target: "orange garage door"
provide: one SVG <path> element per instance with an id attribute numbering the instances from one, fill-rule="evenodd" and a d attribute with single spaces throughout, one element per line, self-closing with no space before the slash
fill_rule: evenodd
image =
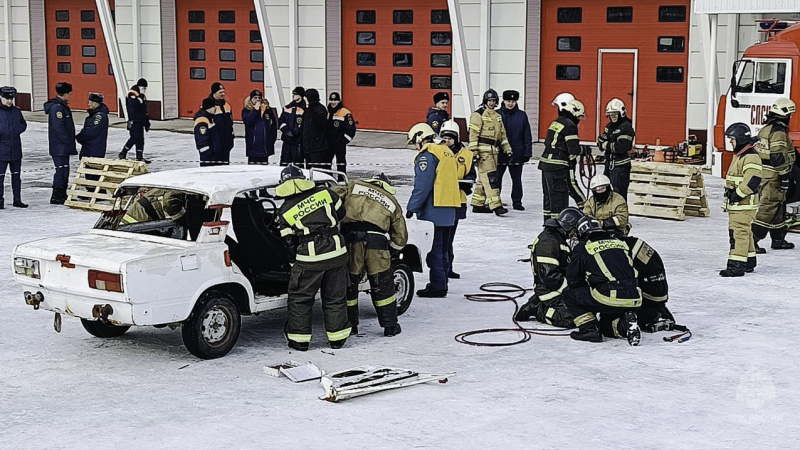
<path id="1" fill-rule="evenodd" d="M 254 89 L 264 90 L 263 48 L 252 0 L 178 0 L 176 5 L 178 45 L 179 115 L 183 117 L 192 117 L 199 108 L 203 98 L 209 96 L 211 83 L 218 81 L 223 83 L 235 119 L 240 120 L 245 97 Z M 273 107 L 277 100 L 270 99 Z"/>
<path id="2" fill-rule="evenodd" d="M 654 144 L 658 138 L 665 145 L 675 145 L 685 138 L 686 130 L 688 43 L 690 4 L 688 0 L 667 1 L 641 0 L 624 4 L 616 0 L 578 1 L 544 0 L 542 10 L 541 69 L 541 88 L 539 137 L 543 139 L 556 110 L 550 103 L 559 92 L 571 92 L 586 105 L 587 118 L 579 127 L 581 140 L 594 141 L 605 124 L 604 109 L 608 100 L 617 97 L 624 101 L 635 123 L 637 144 Z"/>
<path id="3" fill-rule="evenodd" d="M 55 96 L 55 83 L 62 81 L 70 82 L 73 86 L 73 93 L 70 100 L 71 109 L 86 109 L 89 92 L 100 92 L 106 97 L 107 105 L 112 111 L 116 111 L 116 87 L 100 21 L 94 0 L 45 0 L 46 24 L 46 37 L 48 69 L 48 91 L 50 96 Z"/>
<path id="4" fill-rule="evenodd" d="M 415 123 L 424 121 L 434 93 L 440 91 L 451 92 L 452 74 L 452 38 L 446 0 L 406 0 L 396 4 L 363 0 L 342 0 L 342 29 L 343 103 L 352 110 L 362 129 L 406 131 Z"/>

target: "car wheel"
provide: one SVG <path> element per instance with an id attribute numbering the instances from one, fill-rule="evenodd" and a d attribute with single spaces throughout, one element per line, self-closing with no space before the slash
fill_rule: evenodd
<path id="1" fill-rule="evenodd" d="M 401 263 L 399 264 L 395 264 L 393 270 L 393 276 L 397 306 L 397 311 L 398 315 L 402 315 L 409 307 L 413 299 L 415 290 L 415 282 L 412 270 L 405 264 Z"/>
<path id="2" fill-rule="evenodd" d="M 230 294 L 221 291 L 211 290 L 201 295 L 188 319 L 182 323 L 181 330 L 184 344 L 190 353 L 202 359 L 212 359 L 224 356 L 234 347 L 239 337 L 241 325 L 241 316 L 238 308 Z"/>
<path id="3" fill-rule="evenodd" d="M 85 330 L 90 334 L 96 337 L 106 338 L 113 337 L 117 337 L 121 336 L 129 330 L 131 326 L 119 326 L 97 320 L 93 320 L 81 319 L 81 322 Z"/>

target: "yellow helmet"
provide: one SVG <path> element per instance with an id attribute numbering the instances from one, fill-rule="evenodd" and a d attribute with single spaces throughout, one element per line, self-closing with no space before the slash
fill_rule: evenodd
<path id="1" fill-rule="evenodd" d="M 573 100 L 569 102 L 563 109 L 571 113 L 574 117 L 578 118 L 583 117 L 585 118 L 585 108 L 582 102 L 578 100 Z"/>
<path id="2" fill-rule="evenodd" d="M 770 109 L 769 113 L 782 117 L 786 117 L 795 112 L 796 111 L 796 107 L 795 103 L 791 100 L 787 98 L 783 97 L 776 100 Z"/>
<path id="3" fill-rule="evenodd" d="M 416 144 L 422 141 L 427 138 L 431 138 L 436 136 L 436 134 L 432 128 L 426 123 L 417 123 L 408 131 L 407 136 L 407 144 Z"/>
<path id="4" fill-rule="evenodd" d="M 611 113 L 617 112 L 621 116 L 626 116 L 626 109 L 623 101 L 618 98 L 612 98 L 607 104 L 605 111 L 606 117 Z"/>

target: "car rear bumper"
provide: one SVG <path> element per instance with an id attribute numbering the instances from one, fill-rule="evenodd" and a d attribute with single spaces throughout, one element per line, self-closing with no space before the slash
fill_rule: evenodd
<path id="1" fill-rule="evenodd" d="M 60 313 L 69 316 L 93 320 L 97 317 L 92 313 L 96 306 L 110 305 L 111 309 L 108 315 L 108 321 L 116 325 L 135 325 L 133 305 L 123 301 L 118 301 L 101 298 L 94 298 L 84 295 L 79 296 L 65 292 L 41 286 L 23 286 L 25 291 L 34 294 L 41 293 L 37 308 Z M 25 300 L 24 293 L 21 299 Z"/>

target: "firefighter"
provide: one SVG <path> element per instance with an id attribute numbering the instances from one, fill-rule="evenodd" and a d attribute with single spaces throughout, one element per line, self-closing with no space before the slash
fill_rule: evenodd
<path id="1" fill-rule="evenodd" d="M 569 162 L 569 197 L 571 197 L 575 203 L 578 209 L 582 209 L 586 200 L 586 196 L 581 188 L 578 184 L 576 177 L 576 170 L 578 163 L 578 156 L 574 155 L 570 155 Z M 574 96 L 570 93 L 561 93 L 556 96 L 551 105 L 556 106 L 558 111 L 561 112 L 569 102 L 575 100 Z"/>
<path id="2" fill-rule="evenodd" d="M 547 219 L 544 224 L 544 229 L 534 241 L 531 247 L 531 267 L 534 279 L 534 294 L 526 304 L 522 306 L 516 316 L 516 321 L 526 321 L 534 319 L 540 322 L 563 328 L 574 328 L 573 318 L 567 309 L 563 299 L 567 288 L 566 271 L 570 258 L 571 251 L 567 239 L 567 235 L 556 219 Z"/>
<path id="3" fill-rule="evenodd" d="M 304 99 L 305 93 L 305 89 L 301 86 L 297 86 L 292 92 L 292 101 L 283 107 L 283 110 L 279 118 L 279 128 L 281 132 L 282 147 L 280 159 L 280 165 L 285 166 L 291 164 L 302 164 L 302 157 L 300 148 L 301 128 L 303 120 L 303 115 L 306 108 L 306 104 Z"/>
<path id="4" fill-rule="evenodd" d="M 379 324 L 384 330 L 384 336 L 394 336 L 402 331 L 397 319 L 397 306 L 392 266 L 391 251 L 400 251 L 406 245 L 408 238 L 405 220 L 402 209 L 395 197 L 396 192 L 386 176 L 382 173 L 367 180 L 351 182 L 344 186 L 338 186 L 333 190 L 344 199 L 346 215 L 342 222 L 342 230 L 345 237 L 349 259 L 347 267 L 350 275 L 347 293 L 347 311 L 353 335 L 358 332 L 359 316 L 358 302 L 359 284 L 364 273 L 368 276 L 372 301 L 377 313 Z"/>
<path id="5" fill-rule="evenodd" d="M 104 158 L 106 154 L 109 123 L 108 115 L 109 111 L 108 107 L 104 103 L 104 95 L 97 93 L 90 93 L 88 97 L 88 114 L 85 120 L 83 127 L 76 137 L 76 141 L 82 146 L 79 154 L 79 158 L 90 157 Z M 87 175 L 86 179 L 99 179 L 99 175 Z"/>
<path id="6" fill-rule="evenodd" d="M 579 242 L 573 249 L 566 276 L 569 288 L 565 291 L 564 300 L 567 308 L 574 318 L 574 324 L 580 329 L 571 333 L 570 337 L 575 340 L 594 342 L 602 342 L 603 335 L 613 338 L 627 338 L 629 344 L 635 346 L 639 344 L 640 332 L 636 311 L 642 304 L 641 292 L 638 287 L 636 273 L 626 245 L 623 241 L 616 239 L 601 229 L 597 222 L 574 208 L 567 208 L 558 216 L 558 221 L 564 231 L 572 238 L 577 237 Z M 598 324 L 597 313 L 601 313 L 601 319 Z"/>
<path id="7" fill-rule="evenodd" d="M 143 189 L 136 194 L 138 198 L 131 203 L 121 221 L 120 225 L 127 225 L 142 222 L 163 220 L 168 219 L 183 225 L 182 221 L 185 217 L 186 213 L 186 197 L 185 193 L 163 189 Z"/>
<path id="8" fill-rule="evenodd" d="M 448 120 L 441 125 L 440 134 L 442 141 L 453 153 L 456 159 L 457 165 L 461 203 L 456 212 L 456 217 L 450 238 L 447 246 L 449 258 L 449 269 L 446 276 L 450 279 L 460 279 L 460 274 L 453 271 L 454 248 L 453 250 L 454 237 L 460 220 L 466 219 L 467 209 L 467 196 L 472 193 L 472 187 L 476 178 L 476 173 L 474 163 L 474 153 L 460 142 L 460 129 L 458 124 L 452 120 Z"/>
<path id="9" fill-rule="evenodd" d="M 446 297 L 448 290 L 448 272 L 451 268 L 448 249 L 455 222 L 456 212 L 461 203 L 458 179 L 458 166 L 457 161 L 451 150 L 444 144 L 434 143 L 436 134 L 430 126 L 425 123 L 420 123 L 413 126 L 408 133 L 408 144 L 414 144 L 418 152 L 415 158 L 415 170 L 414 186 L 408 203 L 406 217 L 410 219 L 415 213 L 420 220 L 433 222 L 434 232 L 432 247 L 425 260 L 430 270 L 430 281 L 424 289 L 417 291 L 418 297 Z"/>
<path id="10" fill-rule="evenodd" d="M 449 120 L 449 115 L 447 111 L 447 107 L 449 103 L 449 94 L 446 92 L 437 92 L 433 97 L 434 106 L 430 107 L 427 114 L 426 122 L 433 129 L 435 133 L 440 134 L 441 127 L 445 121 Z"/>
<path id="11" fill-rule="evenodd" d="M 126 159 L 128 151 L 135 146 L 136 152 L 136 160 L 151 163 L 143 157 L 144 145 L 144 138 L 145 132 L 149 132 L 151 125 L 147 109 L 146 91 L 148 86 L 147 80 L 142 78 L 137 81 L 136 85 L 132 86 L 129 91 L 126 100 L 127 127 L 129 132 L 129 138 L 123 148 L 118 155 L 119 159 Z"/>
<path id="12" fill-rule="evenodd" d="M 220 151 L 216 153 L 219 164 L 225 165 L 229 164 L 230 158 L 230 153 L 234 145 L 234 135 L 232 109 L 230 105 L 226 100 L 226 91 L 223 84 L 219 82 L 214 82 L 211 86 L 210 94 L 208 98 L 212 98 L 215 102 L 215 108 L 213 120 L 219 139 L 221 146 Z"/>
<path id="13" fill-rule="evenodd" d="M 748 125 L 740 122 L 730 125 L 725 131 L 725 135 L 731 139 L 731 145 L 735 154 L 728 169 L 725 184 L 725 198 L 722 209 L 729 213 L 729 230 L 730 250 L 727 263 L 727 267 L 718 273 L 723 277 L 738 277 L 754 270 L 757 263 L 754 237 L 751 228 L 759 208 L 758 190 L 762 183 L 762 159 L 753 145 L 759 141 L 759 137 L 753 137 Z"/>
<path id="14" fill-rule="evenodd" d="M 519 109 L 518 102 L 520 94 L 514 90 L 503 91 L 503 105 L 499 110 L 506 132 L 507 138 L 512 149 L 511 156 L 504 153 L 499 155 L 498 170 L 498 176 L 499 190 L 502 191 L 503 178 L 506 170 L 509 171 L 512 181 L 512 189 L 511 196 L 513 209 L 522 211 L 526 210 L 522 204 L 523 189 L 522 182 L 522 174 L 523 166 L 532 158 L 532 147 L 533 143 L 529 120 L 527 114 Z"/>
<path id="15" fill-rule="evenodd" d="M 570 168 L 570 161 L 576 159 L 582 152 L 577 128 L 581 118 L 585 118 L 585 107 L 579 100 L 571 100 L 560 110 L 558 118 L 550 124 L 546 137 L 544 151 L 538 166 L 542 173 L 543 203 L 543 211 L 544 219 L 557 218 L 561 211 L 568 207 L 570 186 L 574 177 L 574 169 Z"/>
<path id="16" fill-rule="evenodd" d="M 786 218 L 786 194 L 789 189 L 791 178 L 791 172 L 796 156 L 792 140 L 788 134 L 789 119 L 796 109 L 795 103 L 787 98 L 779 98 L 774 102 L 767 116 L 767 122 L 758 134 L 760 141 L 756 146 L 762 163 L 762 178 L 759 190 L 759 199 L 758 210 L 752 226 L 757 253 L 766 253 L 766 250 L 758 246 L 758 241 L 764 238 L 769 233 L 771 240 L 771 248 L 775 250 L 793 249 L 796 245 L 785 240 L 788 228 Z"/>
<path id="17" fill-rule="evenodd" d="M 256 89 L 250 92 L 250 94 L 245 100 L 242 112 L 242 118 L 245 128 L 246 155 L 248 159 L 248 164 L 268 164 L 270 155 L 274 155 L 277 136 L 277 119 L 268 101 L 260 90 Z"/>
<path id="18" fill-rule="evenodd" d="M 628 206 L 625 200 L 620 193 L 614 191 L 612 182 L 606 175 L 596 175 L 590 182 L 590 189 L 593 195 L 587 200 L 583 209 L 584 214 L 597 220 L 603 230 L 617 237 L 627 236 L 631 228 L 629 221 L 629 215 Z"/>
<path id="19" fill-rule="evenodd" d="M 351 333 L 347 310 L 346 293 L 348 281 L 347 264 L 348 258 L 344 239 L 339 230 L 339 224 L 346 214 L 344 203 L 334 192 L 307 179 L 298 167 L 290 165 L 282 170 L 280 183 L 275 192 L 276 197 L 285 199 L 279 210 L 279 223 L 280 235 L 287 239 L 287 247 L 293 250 L 294 257 L 288 289 L 288 316 L 285 331 L 289 347 L 300 351 L 308 350 L 312 335 L 312 310 L 317 292 L 320 292 L 327 336 L 331 348 L 341 348 Z"/>
<path id="20" fill-rule="evenodd" d="M 75 136 L 75 128 L 68 102 L 72 92 L 72 85 L 67 82 L 60 82 L 55 85 L 56 97 L 49 100 L 44 104 L 44 109 L 48 117 L 48 131 L 49 151 L 55 167 L 50 204 L 64 204 L 67 198 L 67 191 L 69 176 L 69 159 L 71 155 L 77 155 Z"/>
<path id="21" fill-rule="evenodd" d="M 668 320 L 675 322 L 673 315 L 667 308 L 666 304 L 669 298 L 665 267 L 662 259 L 657 251 L 640 238 L 629 236 L 622 238 L 626 244 L 636 272 L 638 285 L 642 293 L 642 305 L 637 314 L 638 321 L 645 330 L 654 328 L 655 324 L 661 320 Z"/>
<path id="22" fill-rule="evenodd" d="M 3 86 L 0 90 L 0 209 L 4 209 L 4 182 L 6 171 L 10 169 L 13 198 L 12 206 L 25 209 L 29 206 L 21 201 L 21 179 L 22 149 L 21 134 L 27 130 L 27 123 L 20 109 L 13 104 L 17 94 L 17 89 L 11 86 Z"/>
<path id="23" fill-rule="evenodd" d="M 328 159 L 331 164 L 336 157 L 336 164 L 335 169 L 340 172 L 345 173 L 347 169 L 346 154 L 347 145 L 351 142 L 356 133 L 356 125 L 351 111 L 343 105 L 339 92 L 332 92 L 329 96 L 329 101 L 327 109 L 328 113 L 328 142 L 329 150 Z"/>
<path id="24" fill-rule="evenodd" d="M 605 169 L 604 173 L 611 181 L 614 189 L 626 200 L 630 182 L 631 158 L 629 154 L 632 149 L 635 135 L 630 118 L 628 118 L 624 103 L 619 98 L 613 98 L 607 103 L 605 113 L 609 121 L 605 128 L 603 133 L 598 136 L 597 144 L 601 151 L 605 151 Z"/>
<path id="25" fill-rule="evenodd" d="M 200 155 L 200 167 L 222 164 L 222 145 L 217 127 L 214 122 L 215 114 L 217 107 L 214 99 L 208 97 L 203 99 L 200 110 L 195 114 L 194 129 L 194 136 L 197 149 Z"/>
<path id="26" fill-rule="evenodd" d="M 509 212 L 502 204 L 499 191 L 499 181 L 497 168 L 498 156 L 498 148 L 510 155 L 512 151 L 511 147 L 506 137 L 506 132 L 501 116 L 494 110 L 498 105 L 499 96 L 495 90 L 489 89 L 484 93 L 481 106 L 469 116 L 469 147 L 477 156 L 477 163 L 478 181 L 472 197 L 473 213 L 486 213 L 493 212 L 499 216 Z"/>

